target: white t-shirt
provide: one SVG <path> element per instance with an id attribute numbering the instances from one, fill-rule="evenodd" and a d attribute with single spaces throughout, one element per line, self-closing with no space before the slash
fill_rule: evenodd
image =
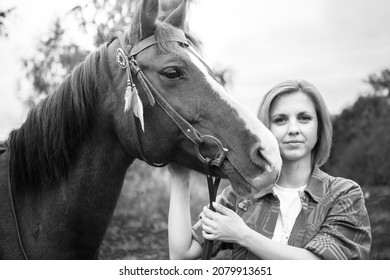
<path id="1" fill-rule="evenodd" d="M 298 192 L 305 189 L 306 185 L 298 188 L 284 188 L 279 186 L 275 184 L 273 187 L 273 190 L 279 199 L 280 203 L 280 210 L 275 229 L 272 239 L 273 240 L 282 244 L 287 244 L 292 229 L 296 219 L 298 215 L 302 208 L 302 206 Z"/>

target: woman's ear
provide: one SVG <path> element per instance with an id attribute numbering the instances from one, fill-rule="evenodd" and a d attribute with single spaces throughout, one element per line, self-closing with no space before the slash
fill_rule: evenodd
<path id="1" fill-rule="evenodd" d="M 141 4 L 138 6 L 131 24 L 130 34 L 131 42 L 129 43 L 134 43 L 150 36 L 154 34 L 156 27 L 155 23 L 158 15 L 159 9 L 159 0 L 143 0 Z"/>
<path id="2" fill-rule="evenodd" d="M 164 22 L 167 23 L 171 24 L 171 25 L 183 30 L 186 28 L 186 23 L 187 5 L 187 0 L 183 0 L 181 4 L 166 18 Z"/>

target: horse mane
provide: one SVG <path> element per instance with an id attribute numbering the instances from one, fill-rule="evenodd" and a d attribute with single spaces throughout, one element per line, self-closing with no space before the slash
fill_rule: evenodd
<path id="1" fill-rule="evenodd" d="M 112 76 L 107 71 L 108 63 L 107 44 L 103 44 L 99 50 L 88 55 L 85 60 L 75 67 L 71 73 L 57 89 L 40 103 L 30 110 L 26 120 L 19 129 L 13 130 L 9 137 L 9 146 L 11 151 L 10 160 L 10 178 L 14 188 L 25 188 L 36 190 L 46 187 L 51 187 L 67 177 L 68 173 L 72 166 L 72 161 L 78 145 L 89 132 L 93 124 L 94 117 L 94 109 L 96 102 L 96 96 L 99 91 L 110 90 L 110 83 L 100 78 L 104 76 L 107 81 Z M 167 52 L 176 52 L 180 46 L 174 42 L 167 42 L 163 39 L 179 30 L 163 22 L 156 22 L 157 27 L 155 33 L 160 51 Z M 199 42 L 187 32 L 185 35 L 192 45 L 200 51 Z M 127 41 L 130 42 L 129 33 L 127 33 Z"/>
<path id="2" fill-rule="evenodd" d="M 9 143 L 11 152 L 10 159 L 10 178 L 13 185 L 17 188 L 23 186 L 35 189 L 40 186 L 48 186 L 56 183 L 67 175 L 72 163 L 72 156 L 78 144 L 89 131 L 93 123 L 95 98 L 97 90 L 98 72 L 98 64 L 101 52 L 95 52 L 88 55 L 85 60 L 75 67 L 71 73 L 57 89 L 40 103 L 30 110 L 26 120 L 19 129 L 10 132 Z"/>

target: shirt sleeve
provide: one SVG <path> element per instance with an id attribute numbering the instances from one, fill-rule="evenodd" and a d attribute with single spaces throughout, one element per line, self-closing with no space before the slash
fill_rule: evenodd
<path id="1" fill-rule="evenodd" d="M 342 187 L 337 187 L 338 191 L 333 196 L 331 206 L 323 224 L 320 229 L 319 233 L 304 247 L 324 259 L 368 259 L 372 240 L 370 224 L 368 214 L 364 202 L 363 194 L 359 186 L 350 180 L 345 180 Z"/>
<path id="2" fill-rule="evenodd" d="M 217 202 L 234 211 L 235 211 L 236 199 L 236 195 L 231 186 L 227 186 L 221 193 L 221 194 L 217 196 L 216 200 Z M 204 238 L 202 234 L 202 222 L 200 218 L 197 223 L 192 227 L 192 238 L 197 241 L 197 242 L 203 246 L 204 240 Z M 222 241 L 214 241 L 213 243 L 212 256 L 215 256 L 221 250 L 230 249 L 231 247 L 231 243 L 227 243 Z"/>

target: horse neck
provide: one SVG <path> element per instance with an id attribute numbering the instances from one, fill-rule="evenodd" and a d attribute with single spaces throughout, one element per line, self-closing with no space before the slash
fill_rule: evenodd
<path id="1" fill-rule="evenodd" d="M 127 157 L 115 137 L 107 136 L 93 132 L 79 144 L 73 167 L 69 172 L 67 179 L 38 197 L 34 194 L 28 197 L 28 193 L 22 198 L 29 201 L 24 206 L 19 212 L 21 217 L 20 224 L 23 232 L 27 233 L 25 240 L 27 253 L 32 258 L 55 259 L 88 259 L 95 258 L 116 206 L 127 170 L 134 158 Z M 36 232 L 32 237 L 27 235 L 31 232 Z"/>
<path id="2" fill-rule="evenodd" d="M 73 133 L 64 131 L 64 136 L 70 139 L 71 144 L 63 147 L 64 154 L 69 154 L 71 162 L 67 171 L 59 177 L 59 183 L 46 185 L 41 188 L 18 188 L 16 197 L 21 229 L 26 235 L 24 236 L 27 254 L 34 258 L 58 259 L 63 258 L 79 259 L 95 257 L 116 205 L 123 183 L 127 169 L 134 159 L 124 149 L 111 126 L 110 117 L 105 115 L 103 98 L 98 98 L 94 100 L 87 100 L 82 107 L 89 117 L 82 118 L 89 121 L 78 126 L 78 138 L 72 140 Z M 58 101 L 60 97 L 65 101 L 78 96 L 93 97 L 101 94 L 92 94 L 86 89 L 80 89 L 77 95 L 71 95 L 69 91 L 70 84 L 66 83 L 62 91 L 58 92 L 58 96 L 48 100 L 44 105 L 48 108 L 45 112 L 56 111 L 50 107 L 58 104 L 57 119 L 67 120 L 67 124 L 58 127 L 72 127 L 78 119 L 70 120 L 66 112 Z M 37 110 L 36 117 L 31 116 L 25 126 L 26 130 L 24 134 L 33 133 L 33 129 L 28 129 L 30 124 L 37 123 L 44 114 Z M 77 107 L 72 109 L 78 117 L 80 111 Z M 40 126 L 56 129 L 58 125 Z M 21 141 L 14 141 L 15 150 Z M 48 117 L 46 122 L 49 124 L 54 121 Z M 39 140 L 42 136 L 38 135 L 32 138 Z M 30 167 L 32 171 L 36 170 L 43 171 L 38 168 Z M 84 69 L 80 68 L 75 75 L 81 73 Z M 37 145 L 36 150 L 46 145 Z M 54 165 L 61 166 L 53 162 L 47 169 Z M 15 132 L 15 136 L 22 133 Z"/>
<path id="3" fill-rule="evenodd" d="M 126 158 L 127 153 L 124 152 L 119 144 L 113 141 L 109 141 L 109 137 L 101 138 L 90 137 L 82 146 L 79 153 L 77 164 L 74 169 L 70 172 L 66 195 L 70 197 L 74 205 L 72 218 L 74 219 L 71 223 L 75 225 L 84 225 L 81 240 L 78 240 L 79 244 L 90 244 L 92 253 L 98 249 L 102 241 L 116 206 L 123 184 L 127 169 L 132 162 L 134 158 Z M 80 236 L 76 238 L 80 239 Z"/>

